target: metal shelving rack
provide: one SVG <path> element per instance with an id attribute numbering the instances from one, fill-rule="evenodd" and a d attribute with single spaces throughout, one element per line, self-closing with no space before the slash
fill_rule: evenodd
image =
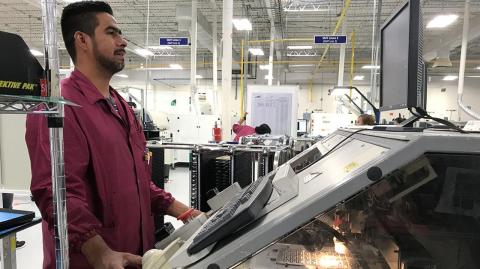
<path id="1" fill-rule="evenodd" d="M 41 0 L 42 18 L 44 28 L 45 62 L 45 69 L 47 89 L 51 97 L 22 96 L 0 95 L 0 114 L 20 114 L 33 113 L 46 114 L 49 131 L 53 205 L 54 231 L 56 266 L 57 269 L 69 269 L 68 240 L 66 198 L 66 190 L 64 164 L 63 131 L 64 109 L 64 105 L 77 105 L 62 98 L 60 89 L 57 32 L 56 28 L 57 22 L 57 6 L 55 0 Z"/>
<path id="2" fill-rule="evenodd" d="M 68 248 L 66 204 L 66 192 L 64 172 L 63 139 L 63 105 L 78 106 L 60 97 L 49 97 L 23 96 L 0 95 L 0 114 L 25 114 L 30 113 L 41 114 L 45 114 L 48 119 L 48 125 L 50 138 L 50 142 L 52 175 L 52 187 L 54 210 L 56 258 L 56 268 L 68 269 Z M 15 268 L 17 264 L 13 263 L 8 266 L 10 268 Z"/>

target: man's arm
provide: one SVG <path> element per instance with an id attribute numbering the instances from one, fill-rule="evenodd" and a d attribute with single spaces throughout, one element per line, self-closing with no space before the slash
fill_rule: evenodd
<path id="1" fill-rule="evenodd" d="M 240 120 L 238 122 L 239 125 L 242 125 L 246 120 L 247 114 L 248 116 L 248 112 L 245 112 L 244 116 L 240 118 Z"/>
<path id="2" fill-rule="evenodd" d="M 172 216 L 177 217 L 189 210 L 190 210 L 190 207 L 174 199 L 171 194 L 159 188 L 152 182 L 150 182 L 150 186 L 151 202 L 152 213 L 157 214 L 164 214 Z M 201 211 L 195 210 L 191 213 L 194 217 L 202 213 Z"/>
<path id="3" fill-rule="evenodd" d="M 175 217 L 177 217 L 191 209 L 191 208 L 180 202 L 176 200 L 175 200 L 166 211 L 166 214 Z M 200 215 L 202 212 L 194 209 L 191 215 L 193 217 Z"/>
<path id="4" fill-rule="evenodd" d="M 127 266 L 142 266 L 142 259 L 140 256 L 122 252 L 113 251 L 105 242 L 101 236 L 97 235 L 88 240 L 82 245 L 81 250 L 84 256 L 85 256 L 92 267 L 96 269 L 105 268 L 123 268 Z"/>

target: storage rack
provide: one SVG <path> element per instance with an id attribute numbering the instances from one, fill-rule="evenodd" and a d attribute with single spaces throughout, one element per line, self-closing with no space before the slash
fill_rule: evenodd
<path id="1" fill-rule="evenodd" d="M 158 147 L 166 149 L 182 149 L 191 151 L 190 164 L 190 206 L 204 211 L 208 211 L 208 206 L 206 202 L 217 191 L 221 191 L 226 187 L 237 181 L 243 188 L 259 177 L 263 176 L 276 167 L 292 157 L 293 150 L 288 146 L 283 145 L 279 146 L 228 144 L 195 144 L 150 142 L 148 147 Z"/>
<path id="2" fill-rule="evenodd" d="M 56 257 L 57 268 L 68 268 L 68 245 L 67 228 L 66 201 L 65 197 L 66 193 L 64 170 L 63 141 L 63 105 L 77 106 L 77 105 L 61 97 L 14 96 L 10 95 L 0 95 L 0 114 L 25 114 L 29 113 L 44 114 L 48 117 L 49 127 L 51 156 L 52 178 L 52 187 L 54 208 Z M 15 259 L 5 259 L 10 264 L 4 264 L 5 268 L 16 268 L 16 263 Z M 4 249 L 9 249 L 5 244 L 11 244 L 11 240 L 5 239 L 3 241 Z"/>

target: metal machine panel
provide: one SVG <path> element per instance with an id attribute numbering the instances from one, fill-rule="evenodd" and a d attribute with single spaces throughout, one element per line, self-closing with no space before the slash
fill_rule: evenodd
<path id="1" fill-rule="evenodd" d="M 279 206 L 270 210 L 254 222 L 233 234 L 229 238 L 219 241 L 209 254 L 202 253 L 205 257 L 198 260 L 189 258 L 191 262 L 187 268 L 226 268 L 234 266 L 251 257 L 259 258 L 255 254 L 288 235 L 314 218 L 332 210 L 351 198 L 364 192 L 373 184 L 385 176 L 389 176 L 400 168 L 405 167 L 412 163 L 418 162 L 426 153 L 453 153 L 480 154 L 480 135 L 471 134 L 467 135 L 449 132 L 399 133 L 368 130 L 338 130 L 333 134 L 314 145 L 317 151 L 321 152 L 323 158 L 295 171 L 292 167 L 292 163 L 301 161 L 309 155 L 314 149 L 306 150 L 277 169 L 273 182 L 274 188 L 278 189 L 281 182 L 293 181 L 293 186 L 298 186 L 298 195 L 294 196 L 287 192 L 283 193 L 278 192 L 271 199 L 278 199 L 283 195 L 290 195 L 290 199 L 286 200 Z M 409 185 L 390 198 L 391 201 L 401 200 L 405 194 L 433 181 L 434 173 L 422 181 Z M 416 176 L 416 167 L 423 167 L 421 163 L 405 172 L 409 178 L 408 174 Z M 443 202 L 445 204 L 451 203 L 451 199 Z M 432 169 L 426 169 L 427 173 L 431 173 Z M 289 262 L 284 259 L 284 266 Z M 440 208 L 446 213 L 448 209 Z M 325 221 L 331 224 L 331 219 Z M 451 170 L 453 174 L 459 172 Z"/>

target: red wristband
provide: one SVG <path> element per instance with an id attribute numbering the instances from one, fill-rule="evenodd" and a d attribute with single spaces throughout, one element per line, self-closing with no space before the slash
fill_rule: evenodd
<path id="1" fill-rule="evenodd" d="M 183 222 L 184 222 L 190 218 L 195 209 L 194 208 L 190 208 L 190 209 L 186 211 L 177 217 L 177 220 L 179 220 Z"/>

